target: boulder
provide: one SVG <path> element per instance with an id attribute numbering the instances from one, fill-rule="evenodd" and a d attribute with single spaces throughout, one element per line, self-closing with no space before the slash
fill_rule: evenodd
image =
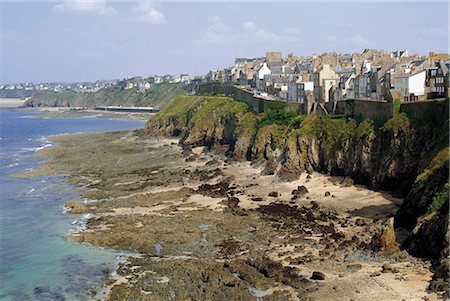
<path id="1" fill-rule="evenodd" d="M 74 200 L 70 200 L 65 203 L 65 206 L 69 208 L 69 212 L 73 214 L 80 214 L 85 213 L 88 211 L 88 207 L 84 203 L 78 202 Z"/>
<path id="2" fill-rule="evenodd" d="M 374 251 L 378 251 L 386 255 L 394 254 L 400 252 L 400 249 L 398 245 L 396 240 L 396 236 L 394 228 L 394 218 L 389 218 L 386 222 L 376 234 L 372 237 L 371 246 Z"/>
<path id="3" fill-rule="evenodd" d="M 354 183 L 353 179 L 349 178 L 350 177 L 345 177 L 341 182 L 341 184 L 340 182 L 341 187 L 349 187 L 354 185 Z"/>
<path id="4" fill-rule="evenodd" d="M 314 271 L 312 274 L 311 278 L 309 279 L 316 280 L 325 280 L 325 274 L 319 271 Z"/>
<path id="5" fill-rule="evenodd" d="M 273 191 L 269 193 L 269 196 L 272 197 L 278 197 L 279 195 L 277 191 Z"/>

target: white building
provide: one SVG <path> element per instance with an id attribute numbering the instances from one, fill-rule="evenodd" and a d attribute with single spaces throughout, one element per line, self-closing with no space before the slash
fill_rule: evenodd
<path id="1" fill-rule="evenodd" d="M 425 89 L 426 71 L 421 72 L 409 75 L 398 76 L 395 80 L 395 88 L 400 91 L 404 101 L 415 101 L 419 100 L 420 96 L 425 96 Z"/>
<path id="2" fill-rule="evenodd" d="M 266 62 L 264 62 L 260 69 L 257 71 L 256 76 L 257 76 L 256 81 L 256 88 L 259 90 L 264 90 L 264 86 L 262 86 L 262 84 L 266 75 L 271 75 L 271 71 L 269 67 L 267 66 Z"/>

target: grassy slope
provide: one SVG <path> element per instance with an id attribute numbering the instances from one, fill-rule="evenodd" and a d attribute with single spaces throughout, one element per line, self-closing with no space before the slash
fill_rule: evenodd
<path id="1" fill-rule="evenodd" d="M 57 105 L 66 106 L 67 103 L 71 106 L 85 106 L 92 107 L 96 105 L 113 105 L 136 106 L 153 106 L 160 109 L 164 107 L 179 95 L 186 94 L 183 84 L 167 84 L 163 83 L 141 92 L 136 88 L 124 89 L 118 85 L 103 89 L 96 92 L 78 93 L 74 91 L 50 92 L 46 92 L 42 94 L 34 96 L 31 100 L 36 104 L 40 104 L 43 106 L 53 106 Z"/>

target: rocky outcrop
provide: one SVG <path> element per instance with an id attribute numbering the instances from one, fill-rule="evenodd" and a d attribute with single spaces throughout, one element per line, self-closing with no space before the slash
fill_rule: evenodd
<path id="1" fill-rule="evenodd" d="M 448 230 L 448 206 L 443 206 L 446 194 L 448 203 L 448 163 L 449 159 L 448 136 L 449 130 L 448 117 L 443 121 L 416 122 L 411 120 L 403 113 L 397 113 L 389 120 L 383 124 L 377 124 L 373 121 L 365 120 L 358 122 L 354 119 L 334 118 L 327 116 L 309 116 L 296 127 L 275 122 L 271 123 L 260 123 L 264 115 L 251 113 L 246 105 L 226 98 L 216 97 L 194 97 L 186 103 L 174 101 L 168 109 L 147 123 L 147 129 L 152 135 L 159 134 L 180 136 L 180 143 L 187 146 L 205 146 L 209 149 L 215 149 L 218 145 L 222 151 L 235 160 L 250 160 L 257 164 L 264 164 L 263 173 L 268 174 L 275 174 L 282 180 L 294 180 L 305 171 L 315 171 L 332 175 L 347 176 L 353 179 L 355 183 L 364 184 L 374 188 L 392 191 L 405 199 L 395 218 L 395 228 L 404 228 L 411 233 L 401 247 L 418 256 L 438 259 L 448 244 L 444 238 Z M 388 226 L 383 236 L 386 240 L 381 242 L 388 251 L 395 251 L 393 227 Z"/>

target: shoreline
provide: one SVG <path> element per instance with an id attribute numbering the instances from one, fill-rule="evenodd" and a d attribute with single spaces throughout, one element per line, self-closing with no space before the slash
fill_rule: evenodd
<path id="1" fill-rule="evenodd" d="M 71 239 L 103 247 L 136 249 L 143 257 L 130 259 L 118 268 L 119 281 L 113 284 L 106 298 L 147 295 L 148 291 L 139 282 L 155 264 L 161 272 L 150 286 L 155 292 L 172 282 L 167 275 L 178 275 L 181 271 L 165 266 L 167 262 L 175 263 L 183 269 L 199 272 L 192 262 L 199 261 L 207 267 L 218 270 L 216 277 L 227 277 L 227 270 L 217 265 L 217 260 L 232 263 L 239 262 L 245 266 L 261 265 L 251 260 L 258 257 L 281 264 L 277 269 L 294 268 L 307 285 L 318 288 L 321 294 L 306 290 L 305 285 L 284 276 L 261 277 L 256 271 L 249 272 L 246 289 L 230 290 L 233 296 L 245 299 L 254 297 L 249 289 L 263 290 L 267 300 L 283 297 L 295 300 L 300 292 L 308 294 L 312 299 L 348 297 L 363 301 L 356 291 L 364 292 L 364 288 L 373 289 L 370 285 L 378 285 L 380 290 L 374 298 L 416 300 L 413 296 L 420 295 L 435 300 L 438 295 L 425 293 L 431 274 L 426 263 L 402 253 L 391 255 L 377 255 L 371 259 L 374 253 L 363 249 L 350 242 L 355 238 L 368 243 L 377 230 L 382 228 L 388 217 L 394 213 L 401 200 L 392 198 L 388 194 L 345 183 L 345 179 L 317 174 L 304 174 L 295 182 L 281 182 L 273 176 L 260 176 L 261 168 L 246 162 L 233 162 L 220 155 L 207 152 L 202 147 L 183 152 L 174 139 L 145 139 L 129 132 L 98 134 L 81 134 L 51 137 L 59 146 L 40 150 L 37 155 L 52 158 L 41 166 L 44 172 L 69 173 L 68 183 L 81 187 L 81 197 L 98 200 L 90 204 L 73 203 L 72 213 L 88 213 L 94 216 L 87 222 L 87 230 Z M 324 216 L 324 228 L 313 229 L 317 226 L 304 217 L 317 212 Z M 293 225 L 308 226 L 313 228 L 290 240 Z M 347 237 L 340 242 L 322 231 L 331 226 L 337 234 Z M 319 269 L 326 275 L 325 281 L 309 280 L 312 272 Z M 380 273 L 385 262 L 393 263 L 398 272 Z M 304 186 L 308 192 L 293 200 L 292 194 L 299 186 Z M 150 230 L 156 225 L 164 232 L 172 233 L 168 243 L 156 230 Z M 345 293 L 333 287 L 355 287 L 354 293 Z M 324 252 L 327 248 L 334 250 L 339 260 L 331 258 Z M 178 228 L 167 221 L 175 216 L 183 227 Z M 173 294 L 182 294 L 184 288 L 174 285 Z M 212 296 L 219 297 L 221 292 L 209 287 Z M 105 156 L 94 150 L 100 148 L 108 151 L 109 156 Z M 280 226 L 280 219 L 292 225 L 286 229 Z M 152 243 L 142 245 L 141 240 L 147 235 Z M 349 261 L 345 259 L 350 253 L 360 254 Z M 128 238 L 123 243 L 115 237 L 119 234 Z M 355 265 L 356 271 L 347 272 L 348 265 Z M 407 280 L 395 280 L 399 273 Z M 235 227 L 234 224 L 245 224 L 247 228 Z M 221 225 L 214 224 L 217 219 L 223 220 Z M 405 293 L 405 286 L 414 293 Z M 84 145 L 84 155 L 78 145 Z M 107 168 L 115 162 L 114 170 Z M 88 152 L 94 160 L 85 157 Z M 127 288 L 131 284 L 140 288 Z M 269 244 L 263 240 L 271 237 Z M 95 161 L 98 167 L 90 166 Z M 107 295 L 108 290 L 99 290 Z M 158 244 L 163 250 L 157 251 Z M 254 232 L 261 232 L 262 237 Z"/>
<path id="2" fill-rule="evenodd" d="M 101 111 L 89 109 L 83 109 L 64 107 L 29 107 L 15 106 L 11 107 L 7 106 L 3 107 L 0 106 L 0 109 L 7 110 L 14 110 L 35 112 L 39 113 L 39 118 L 103 118 L 107 119 L 130 120 L 141 120 L 146 121 L 155 113 L 144 113 L 122 112 Z"/>

